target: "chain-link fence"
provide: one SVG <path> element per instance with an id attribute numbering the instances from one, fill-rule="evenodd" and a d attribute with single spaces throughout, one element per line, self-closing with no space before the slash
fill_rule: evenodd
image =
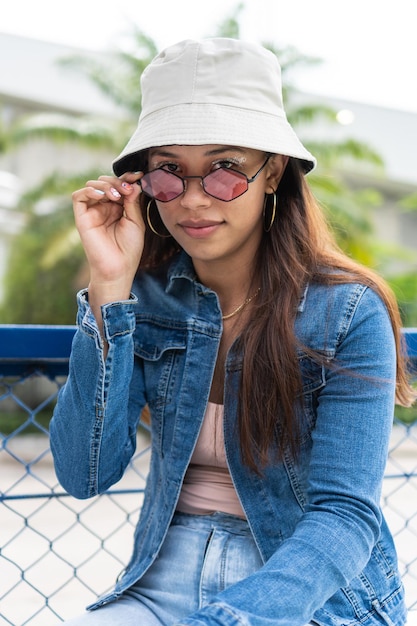
<path id="1" fill-rule="evenodd" d="M 0 603 L 0 626 L 50 626 L 78 614 L 100 594 L 111 587 L 130 555 L 134 529 L 141 504 L 148 463 L 148 435 L 145 429 L 138 431 L 137 453 L 123 479 L 106 494 L 89 500 L 77 500 L 67 495 L 57 483 L 49 448 L 48 424 L 59 389 L 65 379 L 73 327 L 0 327 Z M 395 420 L 383 494 L 384 511 L 395 537 L 411 615 L 417 617 L 417 426 L 413 426 L 411 413 L 404 412 Z M 417 328 L 406 332 L 409 354 L 417 360 Z"/>

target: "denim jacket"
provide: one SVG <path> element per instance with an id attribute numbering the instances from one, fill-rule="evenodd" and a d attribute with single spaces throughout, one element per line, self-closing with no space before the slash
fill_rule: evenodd
<path id="1" fill-rule="evenodd" d="M 403 590 L 391 536 L 380 509 L 381 488 L 392 424 L 395 390 L 395 347 L 391 325 L 384 304 L 372 290 L 361 284 L 325 285 L 310 283 L 297 310 L 295 329 L 299 344 L 320 352 L 325 358 L 318 364 L 300 349 L 298 356 L 303 380 L 303 427 L 300 456 L 296 462 L 289 453 L 283 462 L 271 463 L 260 477 L 241 463 L 235 430 L 242 356 L 232 345 L 226 363 L 224 430 L 227 463 L 239 498 L 265 564 L 257 573 L 219 593 L 208 605 L 180 622 L 182 626 L 304 626 L 309 620 L 320 626 L 402 626 L 406 621 Z M 120 480 L 134 452 L 139 415 L 146 402 L 151 410 L 152 454 L 142 510 L 135 534 L 134 549 L 129 565 L 113 591 L 97 601 L 91 609 L 113 600 L 141 577 L 157 556 L 173 515 L 182 484 L 204 416 L 222 330 L 221 312 L 216 294 L 198 282 L 190 259 L 183 253 L 166 268 L 140 274 L 129 300 L 103 305 L 104 335 L 109 347 L 106 361 L 103 356 L 103 344 L 85 292 L 79 294 L 78 330 L 74 338 L 68 379 L 61 391 L 50 429 L 52 450 L 58 477 L 64 488 L 77 498 L 88 498 L 104 491 Z"/>

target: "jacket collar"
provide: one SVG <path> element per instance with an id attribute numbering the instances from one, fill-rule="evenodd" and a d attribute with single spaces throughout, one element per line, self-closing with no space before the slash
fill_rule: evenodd
<path id="1" fill-rule="evenodd" d="M 199 286 L 202 292 L 210 292 L 212 290 L 198 282 L 198 279 L 190 256 L 182 250 L 174 259 L 170 261 L 170 265 L 168 271 L 168 281 L 166 291 L 169 293 L 175 290 L 175 284 L 178 279 L 185 279 L 192 283 L 198 283 Z M 298 312 L 303 312 L 305 307 L 306 298 L 308 292 L 309 284 L 307 284 L 304 289 L 299 302 L 297 309 Z"/>

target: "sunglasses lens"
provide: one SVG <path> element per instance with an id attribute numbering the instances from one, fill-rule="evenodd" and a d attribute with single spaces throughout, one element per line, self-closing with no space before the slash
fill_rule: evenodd
<path id="1" fill-rule="evenodd" d="M 225 201 L 230 201 L 238 197 L 247 191 L 248 187 L 248 182 L 246 176 L 238 172 L 222 168 L 216 170 L 204 177 L 204 190 L 210 195 L 218 199 Z"/>
<path id="2" fill-rule="evenodd" d="M 143 192 L 152 198 L 162 202 L 167 202 L 176 198 L 182 194 L 184 190 L 183 180 L 173 174 L 162 169 L 156 169 L 144 175 L 140 181 Z"/>
<path id="3" fill-rule="evenodd" d="M 247 191 L 248 187 L 248 181 L 246 176 L 236 171 L 220 168 L 207 175 L 202 179 L 203 183 L 203 187 L 207 194 L 223 201 L 230 201 L 238 197 Z M 174 174 L 162 169 L 155 169 L 143 176 L 140 182 L 143 192 L 152 198 L 162 202 L 168 202 L 180 196 L 184 191 L 184 180 Z"/>

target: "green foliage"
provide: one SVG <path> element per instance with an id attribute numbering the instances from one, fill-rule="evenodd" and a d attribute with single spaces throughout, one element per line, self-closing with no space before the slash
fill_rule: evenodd
<path id="1" fill-rule="evenodd" d="M 29 421 L 27 412 L 23 410 L 19 411 L 10 412 L 0 411 L 0 432 L 1 436 L 6 436 L 19 431 L 19 435 L 25 435 L 38 434 L 48 431 L 51 415 L 51 409 L 45 409 L 45 410 L 38 412 L 35 419 Z"/>
<path id="2" fill-rule="evenodd" d="M 129 50 L 114 49 L 110 54 L 93 56 L 75 55 L 62 60 L 61 65 L 70 67 L 87 76 L 103 94 L 119 107 L 125 118 L 137 119 L 140 109 L 141 100 L 140 83 L 140 77 L 143 71 L 158 51 L 154 41 L 143 33 L 139 28 L 133 25 L 130 37 Z"/>
<path id="3" fill-rule="evenodd" d="M 85 276 L 85 258 L 74 227 L 70 198 L 72 191 L 84 185 L 86 180 L 96 178 L 101 172 L 83 172 L 67 177 L 55 171 L 21 199 L 19 209 L 28 215 L 24 231 L 15 238 L 5 282 L 5 298 L 0 314 L 2 323 L 73 324 L 75 317 L 75 292 L 83 285 L 81 276 Z M 126 143 L 135 128 L 140 107 L 140 74 L 157 52 L 155 42 L 135 27 L 127 46 L 107 54 L 69 57 L 61 62 L 64 66 L 87 76 L 115 106 L 117 113 L 110 119 L 103 119 L 95 115 L 69 116 L 48 113 L 20 118 L 7 132 L 0 125 L 0 151 L 39 138 L 59 143 L 72 143 L 91 151 L 105 150 L 117 155 Z M 393 257 L 401 259 L 401 252 L 383 245 L 375 239 L 372 215 L 382 202 L 381 196 L 373 189 L 354 191 L 347 186 L 340 174 L 345 165 L 363 163 L 367 167 L 383 169 L 381 157 L 369 146 L 358 141 L 347 140 L 342 142 L 305 142 L 310 151 L 317 156 L 320 167 L 308 177 L 314 193 L 322 205 L 342 249 L 354 258 L 387 274 Z M 300 67 L 319 64 L 321 59 L 305 56 L 292 46 L 279 47 L 273 42 L 263 43 L 278 56 L 282 69 L 284 98 L 289 120 L 294 127 L 305 128 L 320 119 L 336 124 L 336 111 L 314 102 L 298 104 L 290 76 Z M 393 278 L 390 282 L 399 298 L 406 325 L 417 325 L 417 279 L 415 273 Z M 245 5 L 239 2 L 233 12 L 219 24 L 216 36 L 240 37 L 239 15 Z M 417 195 L 404 199 L 403 210 L 417 210 Z"/>
<path id="4" fill-rule="evenodd" d="M 244 7 L 244 3 L 240 2 L 236 7 L 231 15 L 225 18 L 219 25 L 216 32 L 215 36 L 220 37 L 226 37 L 238 39 L 240 35 L 239 15 Z"/>
<path id="5" fill-rule="evenodd" d="M 411 194 L 402 199 L 400 203 L 400 206 L 406 211 L 412 212 L 417 211 L 417 192 L 412 194 Z"/>
<path id="6" fill-rule="evenodd" d="M 417 408 L 415 405 L 411 407 L 402 407 L 397 405 L 395 408 L 395 419 L 404 424 L 409 425 L 414 425 L 417 421 Z"/>
<path id="7" fill-rule="evenodd" d="M 417 300 L 416 296 L 417 292 L 417 272 L 414 267 L 413 271 L 392 277 L 389 281 L 390 285 L 394 292 L 400 306 L 403 322 L 405 327 L 413 327 L 417 326 Z"/>
<path id="8" fill-rule="evenodd" d="M 3 115 L 3 104 L 0 99 L 0 154 L 5 153 L 10 143 L 9 137 L 9 133 L 8 133 L 3 120 L 4 116 Z"/>
<path id="9" fill-rule="evenodd" d="M 74 142 L 91 150 L 109 149 L 117 151 L 120 146 L 120 137 L 115 136 L 115 130 L 118 126 L 114 119 L 101 119 L 97 117 L 78 117 L 56 113 L 43 113 L 20 118 L 19 123 L 12 128 L 10 138 L 13 145 L 20 145 L 28 141 L 39 139 L 52 141 L 57 144 L 65 144 Z"/>
<path id="10" fill-rule="evenodd" d="M 25 229 L 17 238 L 9 260 L 9 268 L 4 285 L 6 296 L 0 312 L 1 323 L 28 324 L 75 324 L 76 309 L 75 304 L 75 294 L 77 290 L 77 277 L 83 262 L 83 253 L 79 245 L 58 260 L 52 267 L 45 263 L 45 242 L 55 238 L 62 229 L 69 225 L 72 220 L 72 206 L 58 208 L 54 213 L 40 216 L 35 214 L 29 216 Z"/>

